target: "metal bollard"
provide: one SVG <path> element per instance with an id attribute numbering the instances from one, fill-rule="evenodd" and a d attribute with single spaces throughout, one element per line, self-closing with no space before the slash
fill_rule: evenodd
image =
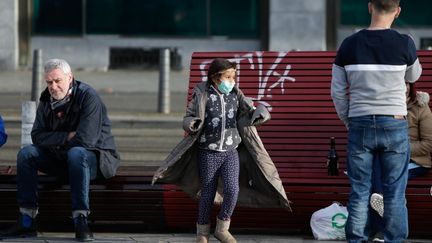
<path id="1" fill-rule="evenodd" d="M 21 148 L 27 145 L 32 144 L 31 133 L 31 132 L 36 115 L 36 102 L 34 101 L 26 101 L 22 103 L 22 107 L 21 122 L 22 120 L 21 129 Z"/>
<path id="2" fill-rule="evenodd" d="M 31 100 L 32 101 L 36 101 L 36 103 L 38 103 L 38 99 L 41 92 L 42 69 L 42 50 L 40 49 L 35 49 L 33 53 L 33 60 L 32 79 Z"/>
<path id="3" fill-rule="evenodd" d="M 164 48 L 160 50 L 159 63 L 159 81 L 158 104 L 158 112 L 166 114 L 170 113 L 170 92 L 169 85 L 170 63 L 170 49 L 166 48 Z"/>

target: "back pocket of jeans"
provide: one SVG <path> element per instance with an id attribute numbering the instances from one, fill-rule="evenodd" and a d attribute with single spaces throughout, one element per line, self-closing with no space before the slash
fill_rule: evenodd
<path id="1" fill-rule="evenodd" d="M 408 138 L 407 132 L 405 126 L 403 127 L 396 127 L 386 128 L 384 129 L 386 142 L 386 146 L 388 150 L 389 151 L 393 151 L 397 153 L 403 153 L 407 152 L 408 146 L 408 142 L 407 144 Z"/>
<path id="2" fill-rule="evenodd" d="M 362 153 L 366 151 L 364 141 L 365 133 L 365 129 L 363 128 L 354 128 L 354 127 L 349 129 L 348 140 L 348 153 L 353 154 L 357 154 Z"/>

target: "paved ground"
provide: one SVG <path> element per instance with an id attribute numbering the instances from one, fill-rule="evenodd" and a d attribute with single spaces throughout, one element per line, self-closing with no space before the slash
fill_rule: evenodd
<path id="1" fill-rule="evenodd" d="M 95 233 L 95 242 L 99 243 L 104 242 L 132 242 L 159 243 L 179 243 L 194 242 L 196 237 L 192 234 L 131 234 L 109 233 Z M 300 236 L 290 237 L 292 236 L 270 235 L 236 235 L 238 242 L 251 243 L 273 243 L 306 242 L 310 243 L 314 242 L 318 242 L 311 239 L 306 239 Z M 38 238 L 11 240 L 6 240 L 3 242 L 74 242 L 72 233 L 42 233 Z M 214 237 L 210 237 L 210 242 L 219 242 Z M 332 241 L 325 241 L 331 243 Z M 336 242 L 342 242 L 340 241 L 333 241 Z"/>
<path id="2" fill-rule="evenodd" d="M 195 242 L 195 235 L 178 233 L 172 234 L 167 233 L 165 234 L 138 234 L 116 233 L 95 233 L 95 243 L 123 242 L 128 243 L 142 242 L 145 243 L 188 243 Z M 234 235 L 239 243 L 316 243 L 320 242 L 331 243 L 339 243 L 345 241 L 321 241 L 315 240 L 310 236 L 271 235 L 265 235 L 241 234 L 239 235 Z M 54 233 L 42 232 L 38 238 L 18 239 L 13 239 L 0 241 L 1 242 L 42 242 L 46 243 L 63 242 L 77 242 L 73 240 L 74 235 L 71 233 Z M 408 240 L 407 243 L 427 243 L 432 242 L 432 240 L 424 239 L 414 239 L 412 240 Z M 210 242 L 220 242 L 212 236 L 210 238 Z"/>

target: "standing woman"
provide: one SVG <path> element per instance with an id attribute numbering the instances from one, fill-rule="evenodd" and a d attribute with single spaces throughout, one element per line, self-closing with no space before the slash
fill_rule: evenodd
<path id="1" fill-rule="evenodd" d="M 221 204 L 214 235 L 221 242 L 236 242 L 235 238 L 229 233 L 230 219 L 236 205 L 254 207 L 273 207 L 289 208 L 289 204 L 276 168 L 264 147 L 259 137 L 255 126 L 263 123 L 270 119 L 270 115 L 265 107 L 261 105 L 255 108 L 252 101 L 246 98 L 242 92 L 235 85 L 236 73 L 235 64 L 225 59 L 217 58 L 211 63 L 208 70 L 207 81 L 197 84 L 187 108 L 186 114 L 183 120 L 183 128 L 188 134 L 173 150 L 154 175 L 153 183 L 157 180 L 180 185 L 184 191 L 194 198 L 199 198 L 199 208 L 197 224 L 197 242 L 202 243 L 208 242 L 210 230 L 210 215 L 213 203 Z M 222 183 L 218 187 L 219 177 Z"/>

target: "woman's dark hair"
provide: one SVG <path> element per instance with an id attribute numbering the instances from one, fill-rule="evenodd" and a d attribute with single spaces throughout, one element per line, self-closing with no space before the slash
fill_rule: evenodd
<path id="1" fill-rule="evenodd" d="M 409 90 L 410 88 L 408 95 L 408 97 L 412 98 L 410 99 L 412 100 L 416 100 L 416 98 L 417 92 L 415 87 L 415 83 L 409 83 Z"/>
<path id="2" fill-rule="evenodd" d="M 219 79 L 223 71 L 227 70 L 231 68 L 236 69 L 236 64 L 227 60 L 228 59 L 220 58 L 215 58 L 211 63 L 208 69 L 207 77 L 207 81 L 209 85 L 213 84 L 214 83 L 213 80 L 214 78 Z"/>

